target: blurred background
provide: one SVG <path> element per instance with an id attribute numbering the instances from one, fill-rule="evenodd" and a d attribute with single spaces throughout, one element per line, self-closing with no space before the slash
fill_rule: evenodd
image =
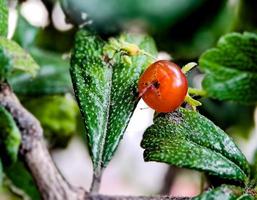
<path id="1" fill-rule="evenodd" d="M 16 74 L 12 76 L 10 83 L 22 102 L 40 121 L 45 131 L 44 134 L 55 163 L 64 175 L 71 183 L 89 189 L 92 177 L 92 165 L 87 149 L 85 133 L 78 108 L 73 96 L 71 81 L 69 75 L 69 56 L 73 43 L 74 35 L 78 27 L 88 26 L 104 38 L 117 35 L 123 31 L 143 33 L 147 33 L 153 37 L 160 52 L 159 58 L 172 60 L 182 65 L 192 61 L 197 61 L 202 52 L 214 46 L 222 34 L 235 31 L 239 32 L 248 31 L 257 32 L 257 0 L 146 0 L 101 0 L 23 0 L 19 1 L 9 0 L 9 27 L 8 38 L 13 39 L 29 52 L 41 67 L 38 76 L 33 79 L 28 75 Z M 144 131 L 152 122 L 154 112 L 141 100 L 135 111 L 120 145 L 113 159 L 104 174 L 100 192 L 106 194 L 135 195 L 168 194 L 176 196 L 194 196 L 200 193 L 201 174 L 192 170 L 185 170 L 158 163 L 144 163 L 143 158 L 143 151 L 140 147 L 140 142 Z M 250 161 L 256 148 L 257 132 L 255 126 L 257 122 L 257 113 L 253 106 L 240 105 L 229 102 L 222 102 L 211 100 L 204 100 L 200 112 L 210 119 L 232 136 Z M 19 199 L 40 199 L 31 177 L 22 163 L 17 163 L 7 171 L 4 187 L 0 189 L 0 200 Z M 202 76 L 198 69 L 194 69 L 190 74 L 189 79 L 191 86 L 200 87 Z"/>

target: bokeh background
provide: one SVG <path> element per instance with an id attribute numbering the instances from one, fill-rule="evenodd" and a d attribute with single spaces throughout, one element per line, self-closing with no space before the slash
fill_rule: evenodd
<path id="1" fill-rule="evenodd" d="M 75 185 L 89 188 L 92 177 L 92 164 L 88 153 L 85 134 L 77 105 L 73 97 L 72 88 L 69 73 L 69 57 L 73 42 L 74 35 L 78 27 L 87 26 L 95 31 L 104 38 L 116 35 L 123 31 L 143 33 L 147 33 L 153 36 L 160 51 L 159 58 L 172 60 L 182 65 L 192 61 L 197 61 L 199 56 L 207 49 L 213 47 L 221 36 L 226 33 L 235 31 L 240 32 L 257 30 L 257 0 L 136 0 L 46 0 L 35 0 L 19 1 L 9 0 L 9 27 L 8 37 L 13 39 L 29 52 L 41 67 L 39 75 L 34 79 L 27 75 L 17 74 L 12 77 L 10 82 L 23 103 L 41 122 L 45 131 L 45 136 L 55 162 L 58 167 L 67 179 Z M 192 170 L 181 169 L 158 163 L 144 163 L 143 158 L 143 151 L 140 147 L 140 143 L 144 130 L 151 124 L 154 111 L 148 107 L 144 102 L 140 101 L 135 111 L 120 145 L 113 159 L 104 174 L 100 192 L 106 194 L 138 195 L 163 194 L 168 194 L 176 196 L 194 196 L 200 193 L 201 174 Z M 257 122 L 257 113 L 253 106 L 240 105 L 229 102 L 222 102 L 211 100 L 204 100 L 200 112 L 212 120 L 232 136 L 245 154 L 248 160 L 251 160 L 257 145 L 257 132 L 255 126 Z M 30 198 L 14 184 L 17 179 L 25 179 L 23 175 L 14 168 L 8 174 L 15 180 L 6 180 L 4 186 L 0 191 L 0 200 Z M 202 74 L 197 68 L 191 72 L 189 79 L 191 85 L 195 87 L 201 87 Z M 33 194 L 33 180 L 25 183 Z M 38 199 L 36 194 L 33 199 Z"/>

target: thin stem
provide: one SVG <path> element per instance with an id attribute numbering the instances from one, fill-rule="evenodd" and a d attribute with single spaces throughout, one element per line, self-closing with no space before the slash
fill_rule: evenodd
<path id="1" fill-rule="evenodd" d="M 151 59 L 157 60 L 157 57 L 156 57 L 149 53 L 145 51 L 140 49 L 140 53 L 141 53 L 147 56 L 153 58 Z"/>
<path id="2" fill-rule="evenodd" d="M 102 174 L 102 170 L 98 172 L 95 172 L 93 173 L 93 177 L 90 189 L 90 193 L 96 194 L 99 193 L 101 182 Z"/>
<path id="3" fill-rule="evenodd" d="M 191 62 L 182 67 L 182 72 L 185 74 L 189 71 L 196 66 L 197 66 L 197 63 L 193 62 Z"/>
<path id="4" fill-rule="evenodd" d="M 200 178 L 200 191 L 201 193 L 204 192 L 205 182 L 205 174 L 203 173 L 201 173 Z"/>
<path id="5" fill-rule="evenodd" d="M 206 97 L 207 96 L 207 92 L 206 91 L 201 89 L 191 88 L 189 86 L 188 91 L 188 93 L 192 95 L 198 95 L 196 96 Z"/>
<path id="6" fill-rule="evenodd" d="M 201 102 L 198 101 L 194 99 L 188 94 L 187 94 L 185 99 L 185 103 L 186 101 L 191 107 L 192 105 L 193 110 L 197 110 L 196 109 L 197 106 L 201 106 L 202 105 Z"/>

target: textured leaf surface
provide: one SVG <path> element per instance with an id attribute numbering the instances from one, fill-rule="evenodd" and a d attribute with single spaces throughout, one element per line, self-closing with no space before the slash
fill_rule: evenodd
<path id="1" fill-rule="evenodd" d="M 224 178 L 237 180 L 243 182 L 248 180 L 249 168 L 247 160 L 228 135 L 206 118 L 198 113 L 187 109 L 181 108 L 177 111 L 163 115 L 159 115 L 154 121 L 154 124 L 145 131 L 141 145 L 145 149 L 144 154 L 144 159 L 147 161 L 153 161 L 164 162 L 181 167 L 191 168 Z"/>
<path id="2" fill-rule="evenodd" d="M 218 43 L 217 47 L 207 51 L 201 56 L 199 61 L 201 69 L 206 73 L 206 75 L 203 81 L 203 88 L 207 91 L 209 96 L 221 100 L 231 100 L 244 103 L 256 103 L 257 99 L 256 87 L 257 83 L 257 34 L 251 33 L 246 33 L 242 34 L 236 33 L 231 33 L 221 38 Z"/>
<path id="3" fill-rule="evenodd" d="M 32 56 L 40 66 L 40 70 L 38 72 L 36 77 L 34 78 L 28 75 L 22 74 L 17 74 L 10 77 L 9 81 L 12 86 L 14 90 L 17 94 L 28 95 L 40 95 L 61 94 L 73 91 L 72 90 L 72 86 L 71 79 L 69 73 L 69 61 L 62 59 L 61 54 L 45 51 L 38 49 L 34 48 L 30 51 Z"/>
<path id="4" fill-rule="evenodd" d="M 18 188 L 25 192 L 32 200 L 40 200 L 40 194 L 37 188 L 32 176 L 21 161 L 18 161 L 12 165 L 4 170 L 5 173 L 7 177 L 11 180 L 13 185 Z"/>
<path id="5" fill-rule="evenodd" d="M 3 37 L 7 36 L 8 30 L 8 13 L 7 0 L 0 0 L 0 36 L 5 36 Z"/>
<path id="6" fill-rule="evenodd" d="M 89 139 L 89 143 L 92 157 L 95 169 L 99 169 L 105 166 L 112 157 L 127 126 L 133 111 L 138 101 L 137 92 L 137 80 L 144 69 L 148 66 L 151 61 L 149 58 L 143 55 L 132 57 L 132 65 L 121 63 L 120 55 L 117 55 L 116 59 L 113 64 L 107 63 L 103 60 L 104 56 L 103 49 L 105 42 L 85 30 L 80 30 L 76 37 L 75 46 L 72 56 L 71 63 L 71 75 L 75 92 L 85 123 Z M 152 39 L 146 36 L 130 35 L 123 36 L 126 41 L 137 44 L 142 49 L 155 55 L 156 51 Z"/>
<path id="7" fill-rule="evenodd" d="M 21 140 L 21 136 L 19 131 L 11 115 L 2 107 L 0 107 L 0 147 L 1 151 L 0 154 L 4 160 L 5 161 L 9 163 L 15 162 L 17 160 L 17 156 Z"/>
<path id="8" fill-rule="evenodd" d="M 254 200 L 254 197 L 248 194 L 246 194 L 242 188 L 230 185 L 223 185 L 219 187 L 205 192 L 202 194 L 192 199 L 195 200 Z"/>
<path id="9" fill-rule="evenodd" d="M 39 68 L 39 67 L 30 55 L 23 50 L 16 42 L 9 40 L 3 37 L 0 37 L 0 47 L 4 49 L 9 55 L 11 59 L 12 65 L 12 69 L 14 70 L 18 70 L 30 73 L 33 76 L 35 76 L 37 71 Z"/>

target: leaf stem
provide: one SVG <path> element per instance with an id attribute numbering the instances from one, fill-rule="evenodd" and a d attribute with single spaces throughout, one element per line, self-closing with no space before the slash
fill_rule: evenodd
<path id="1" fill-rule="evenodd" d="M 206 97 L 207 96 L 207 92 L 206 91 L 202 89 L 198 89 L 189 87 L 188 90 L 188 94 L 195 95 L 203 97 Z"/>
<path id="2" fill-rule="evenodd" d="M 185 98 L 185 102 L 186 102 L 192 107 L 194 111 L 196 111 L 196 107 L 199 106 L 203 105 L 201 104 L 202 103 L 194 99 L 188 94 L 187 94 Z"/>
<path id="3" fill-rule="evenodd" d="M 190 71 L 190 70 L 196 66 L 197 66 L 197 63 L 193 62 L 191 62 L 182 67 L 182 72 L 185 74 Z"/>
<path id="4" fill-rule="evenodd" d="M 154 60 L 158 60 L 157 57 L 156 57 L 149 53 L 145 51 L 140 49 L 139 51 L 141 51 L 139 52 L 153 59 Z"/>
<path id="5" fill-rule="evenodd" d="M 98 170 L 100 171 L 96 171 L 93 173 L 93 177 L 91 185 L 90 190 L 91 193 L 96 194 L 99 192 L 101 182 L 102 174 L 102 170 Z"/>
<path id="6" fill-rule="evenodd" d="M 206 177 L 205 179 L 205 174 L 202 172 L 200 176 L 200 192 L 203 193 L 205 188 L 203 187 L 205 187 L 205 183 Z"/>

